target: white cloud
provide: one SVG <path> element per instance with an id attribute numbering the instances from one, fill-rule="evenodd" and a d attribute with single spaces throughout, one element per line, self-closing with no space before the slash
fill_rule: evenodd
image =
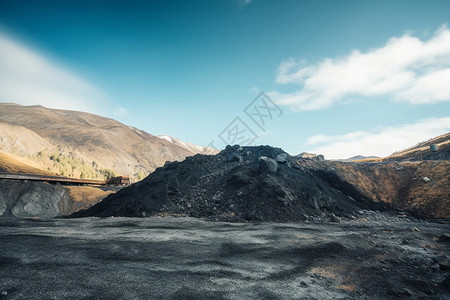
<path id="1" fill-rule="evenodd" d="M 29 47 L 23 45 L 0 31 L 0 102 L 12 102 L 27 105 L 39 104 L 47 107 L 65 109 L 71 109 L 87 111 L 91 111 L 95 110 L 94 103 L 103 98 L 100 92 L 88 82 L 77 76 L 57 63 L 39 53 L 35 50 Z"/>
<path id="2" fill-rule="evenodd" d="M 248 91 L 250 93 L 255 95 L 259 95 L 262 91 L 261 90 L 258 86 L 255 85 L 251 87 Z"/>
<path id="3" fill-rule="evenodd" d="M 121 116 L 126 115 L 130 114 L 129 113 L 129 112 L 126 108 L 119 106 L 114 109 L 114 114 Z"/>
<path id="4" fill-rule="evenodd" d="M 383 47 L 370 50 L 364 53 L 356 50 L 344 57 L 328 58 L 314 64 L 289 59 L 281 63 L 277 73 L 276 82 L 280 84 L 296 84 L 300 86 L 300 90 L 290 93 L 282 93 L 278 91 L 272 91 L 269 95 L 280 104 L 289 106 L 293 109 L 298 111 L 317 110 L 329 107 L 350 97 L 388 96 L 397 101 L 404 101 L 415 104 L 432 103 L 450 100 L 450 30 L 444 25 L 434 35 L 431 39 L 424 41 L 410 35 L 406 34 L 398 38 L 391 38 Z"/>
<path id="5" fill-rule="evenodd" d="M 251 3 L 253 0 L 241 0 L 239 1 L 242 6 L 245 6 Z"/>
<path id="6" fill-rule="evenodd" d="M 450 117 L 434 118 L 421 120 L 415 123 L 374 129 L 370 131 L 361 131 L 353 132 L 342 135 L 328 136 L 322 135 L 318 135 L 308 138 L 307 143 L 311 148 L 308 152 L 324 154 L 327 159 L 348 158 L 357 155 L 371 156 L 372 155 L 383 157 L 389 155 L 398 150 L 404 149 L 433 137 L 446 133 L 450 131 Z"/>

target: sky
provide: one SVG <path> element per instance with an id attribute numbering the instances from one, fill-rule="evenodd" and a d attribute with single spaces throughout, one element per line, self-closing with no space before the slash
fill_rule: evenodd
<path id="1" fill-rule="evenodd" d="M 255 145 L 266 144 L 282 148 L 291 154 L 305 152 L 320 153 L 331 159 L 363 155 L 385 156 L 430 138 L 450 131 L 450 1 L 379 0 L 375 1 L 310 1 L 266 0 L 168 1 L 0 0 L 0 101 L 82 111 L 109 117 L 156 135 L 168 135 L 188 142 L 222 149 L 227 144 Z"/>

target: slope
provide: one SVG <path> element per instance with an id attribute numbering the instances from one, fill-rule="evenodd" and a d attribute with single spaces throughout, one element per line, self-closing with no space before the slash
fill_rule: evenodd
<path id="1" fill-rule="evenodd" d="M 202 151 L 190 150 L 114 120 L 88 113 L 73 111 L 50 109 L 40 106 L 24 106 L 8 103 L 0 103 L 0 146 L 4 151 L 21 156 L 26 156 L 52 170 L 66 176 L 97 178 L 117 174 L 129 176 L 137 180 L 142 178 L 167 161 L 182 160 L 186 157 Z M 64 159 L 65 165 L 61 168 L 61 163 Z"/>
<path id="2" fill-rule="evenodd" d="M 174 162 L 159 168 L 142 181 L 109 196 L 88 210 L 75 213 L 73 217 L 98 216 L 143 216 L 172 214 L 232 221 L 286 221 L 319 220 L 324 221 L 355 218 L 362 210 L 383 210 L 390 209 L 406 211 L 418 217 L 433 218 L 450 218 L 450 162 L 444 161 L 365 163 L 326 161 L 319 157 L 307 158 L 292 157 L 280 149 L 267 146 L 251 147 L 229 146 L 215 156 L 198 155 L 188 158 L 182 162 Z"/>
<path id="3" fill-rule="evenodd" d="M 0 172 L 21 173 L 25 173 L 43 175 L 54 175 L 56 174 L 49 171 L 43 170 L 42 166 L 39 165 L 25 158 L 14 155 L 4 152 L 0 150 Z"/>
<path id="4" fill-rule="evenodd" d="M 419 143 L 418 144 L 408 148 L 394 152 L 394 153 L 386 157 L 382 158 L 370 158 L 358 159 L 354 161 L 361 162 L 375 162 L 398 161 L 410 161 L 433 160 L 450 160 L 450 133 L 446 133 L 441 135 Z M 438 151 L 434 152 L 430 150 L 430 146 L 433 144 L 437 145 Z"/>
<path id="5" fill-rule="evenodd" d="M 228 146 L 225 150 L 214 156 L 197 155 L 189 158 L 182 162 L 175 162 L 158 169 L 142 181 L 107 197 L 100 203 L 87 210 L 75 214 L 74 216 L 143 216 L 164 213 L 178 214 L 196 217 L 204 217 L 234 221 L 298 221 L 310 219 L 325 220 L 332 220 L 338 217 L 350 217 L 362 209 L 384 209 L 383 203 L 376 204 L 349 184 L 331 173 L 324 173 L 322 169 L 316 168 L 317 164 L 309 165 L 309 160 L 302 161 L 290 156 L 281 149 L 267 146 L 251 147 Z"/>

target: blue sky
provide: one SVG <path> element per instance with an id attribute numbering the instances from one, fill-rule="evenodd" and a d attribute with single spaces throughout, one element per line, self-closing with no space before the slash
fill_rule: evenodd
<path id="1" fill-rule="evenodd" d="M 233 140 L 228 133 L 235 129 L 255 144 L 268 144 L 280 147 L 293 154 L 306 151 L 325 154 L 327 158 L 343 158 L 358 154 L 383 156 L 439 134 L 450 131 L 450 31 L 448 27 L 450 16 L 450 1 L 268 1 L 264 0 L 180 1 L 44 1 L 0 0 L 0 101 L 86 111 L 110 117 L 153 134 L 166 134 L 188 142 L 205 145 L 211 142 L 220 149 Z M 261 128 L 257 123 L 262 119 L 250 112 L 258 106 L 265 122 Z M 272 102 L 258 98 L 252 102 L 263 91 Z"/>

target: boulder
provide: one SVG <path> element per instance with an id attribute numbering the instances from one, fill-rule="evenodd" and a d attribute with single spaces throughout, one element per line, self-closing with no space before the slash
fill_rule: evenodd
<path id="1" fill-rule="evenodd" d="M 276 172 L 278 168 L 278 164 L 277 161 L 271 158 L 264 156 L 262 156 L 258 158 L 259 167 L 260 171 L 265 172 L 275 173 Z"/>
<path id="2" fill-rule="evenodd" d="M 431 181 L 431 179 L 427 177 L 423 177 L 422 180 L 423 182 L 427 183 Z"/>
<path id="3" fill-rule="evenodd" d="M 342 220 L 333 213 L 331 213 L 330 216 L 330 221 L 333 222 L 340 223 L 341 221 Z"/>
<path id="4" fill-rule="evenodd" d="M 450 234 L 446 233 L 445 233 L 441 235 L 437 238 L 438 243 L 439 242 L 450 242 Z"/>
<path id="5" fill-rule="evenodd" d="M 282 154 L 277 155 L 275 159 L 278 163 L 287 163 L 288 155 L 287 153 L 280 153 Z"/>
<path id="6" fill-rule="evenodd" d="M 318 161 L 324 161 L 325 160 L 324 155 L 320 154 L 312 158 L 315 160 Z"/>
<path id="7" fill-rule="evenodd" d="M 236 153 L 231 153 L 228 157 L 228 161 L 231 162 L 241 162 L 243 161 L 243 157 L 240 155 Z"/>
<path id="8" fill-rule="evenodd" d="M 450 270 L 450 259 L 448 258 L 445 259 L 438 262 L 439 268 L 442 270 Z"/>

